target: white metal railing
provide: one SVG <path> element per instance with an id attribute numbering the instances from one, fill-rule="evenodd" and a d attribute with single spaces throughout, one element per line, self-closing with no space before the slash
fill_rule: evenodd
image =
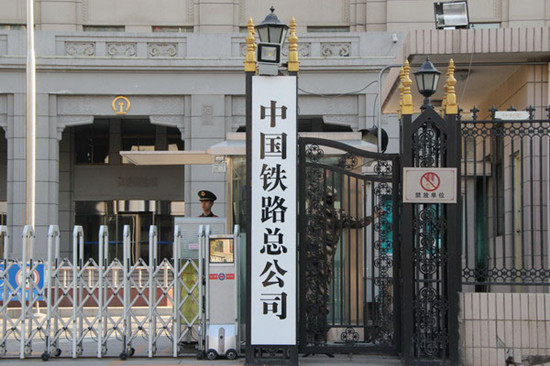
<path id="1" fill-rule="evenodd" d="M 55 224 L 48 229 L 47 242 L 47 259 L 32 260 L 35 237 L 33 227 L 25 226 L 22 240 L 23 255 L 21 260 L 8 258 L 9 242 L 6 226 L 0 226 L 0 242 L 3 246 L 4 255 L 0 263 L 0 357 L 41 357 L 45 360 L 63 355 L 75 358 L 83 356 L 99 358 L 117 356 L 124 359 L 138 353 L 142 356 L 151 357 L 159 355 L 176 357 L 186 351 L 186 343 L 197 341 L 201 308 L 199 259 L 181 257 L 181 242 L 184 235 L 176 225 L 173 246 L 173 258 L 158 260 L 158 232 L 156 226 L 151 226 L 149 232 L 149 260 L 141 258 L 134 263 L 130 262 L 131 243 L 129 226 L 124 226 L 123 243 L 124 261 L 109 258 L 109 234 L 107 226 L 101 226 L 99 232 L 98 260 L 84 258 L 84 233 L 81 226 L 75 226 L 72 238 L 72 258 L 60 258 L 60 231 Z M 198 237 L 202 248 L 204 237 Z M 39 280 L 41 272 L 45 277 Z M 194 354 L 194 349 L 188 349 Z"/>

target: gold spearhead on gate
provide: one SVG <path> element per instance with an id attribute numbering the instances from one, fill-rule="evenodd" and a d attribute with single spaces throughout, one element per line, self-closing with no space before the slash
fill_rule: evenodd
<path id="1" fill-rule="evenodd" d="M 457 82 L 454 76 L 454 72 L 455 68 L 453 59 L 450 59 L 447 75 L 446 84 L 446 97 L 445 99 L 446 103 L 445 107 L 446 111 L 446 114 L 458 114 L 458 109 L 455 91 L 455 86 Z"/>
<path id="2" fill-rule="evenodd" d="M 401 115 L 413 115 L 413 107 L 411 89 L 412 81 L 409 76 L 410 70 L 410 66 L 408 60 L 406 60 L 403 68 L 404 70 L 402 81 L 403 87 L 403 100 L 401 108 Z"/>
<path id="3" fill-rule="evenodd" d="M 399 108 L 398 112 L 400 118 L 401 116 L 403 102 L 404 86 L 403 87 L 404 68 L 402 67 L 400 68 L 399 77 L 399 81 L 400 79 L 399 86 Z"/>
<path id="4" fill-rule="evenodd" d="M 255 35 L 254 24 L 252 18 L 250 18 L 247 25 L 248 30 L 248 34 L 246 38 L 247 48 L 245 60 L 244 65 L 245 63 L 245 72 L 256 72 L 256 57 L 255 50 L 256 52 Z"/>
<path id="5" fill-rule="evenodd" d="M 288 72 L 299 72 L 298 45 L 298 38 L 296 35 L 296 22 L 293 16 L 290 22 L 290 30 L 288 40 L 289 44 L 288 63 Z"/>

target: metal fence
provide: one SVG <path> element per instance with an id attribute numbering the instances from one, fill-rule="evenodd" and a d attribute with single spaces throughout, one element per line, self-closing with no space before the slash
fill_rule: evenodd
<path id="1" fill-rule="evenodd" d="M 84 258 L 84 234 L 81 226 L 74 227 L 72 242 L 72 258 L 61 258 L 59 254 L 60 231 L 57 226 L 50 226 L 47 239 L 48 255 L 46 259 L 32 260 L 35 237 L 32 227 L 25 227 L 23 238 L 23 255 L 21 260 L 8 258 L 9 240 L 6 227 L 1 225 L 0 232 L 4 249 L 4 257 L 0 265 L 0 357 L 41 357 L 45 360 L 62 355 L 74 358 L 84 356 L 101 358 L 117 356 L 124 359 L 134 354 L 149 357 L 160 355 L 176 357 L 184 353 L 195 353 L 194 342 L 198 337 L 202 300 L 202 290 L 198 279 L 202 277 L 197 258 L 181 258 L 182 231 L 176 226 L 173 245 L 174 259 L 158 259 L 157 227 L 151 225 L 149 233 L 149 260 L 139 259 L 134 263 L 129 262 L 130 244 L 130 227 L 125 225 L 123 239 L 124 261 L 108 258 L 109 233 L 106 226 L 100 226 L 97 262 L 92 258 Z"/>
<path id="2" fill-rule="evenodd" d="M 504 120 L 497 118 L 497 109 L 490 109 L 491 117 L 487 120 L 477 120 L 478 109 L 473 108 L 471 120 L 461 122 L 462 143 L 463 235 L 463 282 L 466 291 L 491 292 L 514 290 L 532 292 L 540 291 L 536 286 L 550 286 L 550 271 L 549 204 L 550 108 L 546 111 L 548 115 L 546 119 L 534 119 L 534 108 L 527 108 L 528 119 L 522 120 Z"/>

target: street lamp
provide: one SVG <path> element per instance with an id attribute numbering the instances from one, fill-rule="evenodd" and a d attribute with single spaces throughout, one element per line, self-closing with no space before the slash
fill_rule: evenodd
<path id="1" fill-rule="evenodd" d="M 275 10 L 273 6 L 270 9 L 271 11 L 259 25 L 255 27 L 259 35 L 260 40 L 257 50 L 258 70 L 260 75 L 277 75 L 281 57 L 281 49 L 287 34 L 289 28 L 286 24 L 282 23 L 274 13 Z"/>
<path id="2" fill-rule="evenodd" d="M 423 105 L 423 108 L 430 106 L 430 102 L 429 97 L 433 95 L 436 92 L 439 79 L 441 72 L 435 68 L 431 62 L 428 57 L 423 63 L 420 68 L 414 73 L 419 93 L 425 97 Z"/>
<path id="3" fill-rule="evenodd" d="M 280 22 L 277 16 L 274 14 L 275 8 L 272 6 L 270 9 L 271 13 L 267 15 L 263 21 L 259 25 L 255 27 L 258 32 L 260 42 L 265 43 L 270 43 L 283 44 L 289 27 L 285 24 Z"/>

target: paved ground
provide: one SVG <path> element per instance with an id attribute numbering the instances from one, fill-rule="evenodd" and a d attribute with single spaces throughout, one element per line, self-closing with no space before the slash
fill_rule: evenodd
<path id="1" fill-rule="evenodd" d="M 51 364 L 57 366 L 98 366 L 102 365 L 117 366 L 127 366 L 184 365 L 211 365 L 215 366 L 238 365 L 244 365 L 244 357 L 231 361 L 221 359 L 213 361 L 199 360 L 195 357 L 197 353 L 195 344 L 184 344 L 181 352 L 184 356 L 177 358 L 172 357 L 172 344 L 167 337 L 163 337 L 158 340 L 156 357 L 150 359 L 146 357 L 148 353 L 147 341 L 141 337 L 136 338 L 132 341 L 132 345 L 135 349 L 135 355 L 124 362 L 119 357 L 122 347 L 122 341 L 115 337 L 110 338 L 107 344 L 106 358 L 100 359 L 96 358 L 97 352 L 97 343 L 93 338 L 87 337 L 82 342 L 83 355 L 75 359 L 70 358 L 73 343 L 66 339 L 61 338 L 58 344 L 59 348 L 62 352 L 60 358 L 53 357 L 46 363 L 40 358 L 45 348 L 44 340 L 38 339 L 32 342 L 32 352 L 29 358 L 23 360 L 19 360 L 19 342 L 14 339 L 9 339 L 7 343 L 7 353 L 5 358 L 0 357 L 0 366 L 47 366 Z M 310 366 L 315 365 L 351 365 L 388 366 L 402 365 L 397 357 L 365 355 L 335 355 L 334 359 L 323 355 L 314 355 L 307 357 L 300 357 L 300 365 Z"/>
<path id="2" fill-rule="evenodd" d="M 166 365 L 211 365 L 215 366 L 236 365 L 244 365 L 244 356 L 234 361 L 230 361 L 222 359 L 212 361 L 196 359 L 197 350 L 195 344 L 185 344 L 180 352 L 185 356 L 177 358 L 172 357 L 172 344 L 167 337 L 162 337 L 158 340 L 156 357 L 150 359 L 146 357 L 148 353 L 147 340 L 140 337 L 134 339 L 131 344 L 135 349 L 135 355 L 124 362 L 118 358 L 122 349 L 122 341 L 114 336 L 110 338 L 107 344 L 106 358 L 100 359 L 96 358 L 97 352 L 97 343 L 93 338 L 87 337 L 82 342 L 83 355 L 75 359 L 71 358 L 72 343 L 67 339 L 61 338 L 58 344 L 59 348 L 62 352 L 60 358 L 53 357 L 46 363 L 40 358 L 45 348 L 44 340 L 38 339 L 32 342 L 32 352 L 29 358 L 23 360 L 19 360 L 19 341 L 10 338 L 7 343 L 7 353 L 5 358 L 0 357 L 0 366 L 47 366 L 51 364 L 58 366 L 92 366 L 107 365 L 132 366 L 141 365 L 145 366 Z M 397 357 L 365 355 L 335 355 L 334 359 L 323 355 L 314 355 L 307 357 L 300 357 L 300 365 L 360 365 L 379 366 L 402 365 Z"/>
<path id="3" fill-rule="evenodd" d="M 209 365 L 216 366 L 239 365 L 244 365 L 244 358 L 233 361 L 222 360 L 210 361 L 198 361 L 194 357 L 178 358 L 155 358 L 151 359 L 145 358 L 134 358 L 124 361 L 112 358 L 103 359 L 87 358 L 70 359 L 66 358 L 52 359 L 46 363 L 37 358 L 23 360 L 13 359 L 4 359 L 0 360 L 1 366 L 38 366 L 51 364 L 57 366 L 75 366 L 75 362 L 83 366 L 97 366 L 101 365 L 116 366 L 141 366 L 170 365 Z M 316 355 L 304 358 L 300 357 L 300 365 L 358 365 L 381 366 L 401 365 L 398 359 L 389 357 L 354 355 L 351 357 L 343 355 L 339 355 L 334 358 L 329 358 L 323 355 L 321 356 Z"/>

